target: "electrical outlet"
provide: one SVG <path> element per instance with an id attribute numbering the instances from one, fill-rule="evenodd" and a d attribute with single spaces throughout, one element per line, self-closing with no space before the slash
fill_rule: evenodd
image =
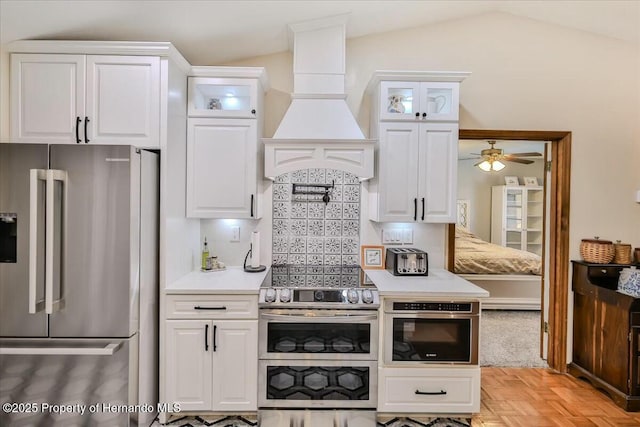
<path id="1" fill-rule="evenodd" d="M 413 244 L 413 230 L 409 228 L 406 228 L 401 230 L 402 237 L 401 239 L 403 244 Z"/>
<path id="2" fill-rule="evenodd" d="M 231 237 L 230 241 L 233 242 L 239 242 L 240 240 L 240 227 L 238 226 L 232 226 L 231 229 Z"/>

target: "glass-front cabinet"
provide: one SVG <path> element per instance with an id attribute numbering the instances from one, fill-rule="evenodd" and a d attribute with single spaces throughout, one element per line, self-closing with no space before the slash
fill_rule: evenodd
<path id="1" fill-rule="evenodd" d="M 189 91 L 189 98 L 188 113 L 190 117 L 232 117 L 255 118 L 257 113 L 258 96 L 257 79 L 244 79 L 200 77 L 192 77 L 188 79 Z"/>
<path id="2" fill-rule="evenodd" d="M 500 245 L 541 255 L 543 239 L 544 205 L 544 192 L 542 186 L 519 186 L 515 187 L 501 186 L 494 186 L 492 192 L 492 217 L 491 242 Z"/>
<path id="3" fill-rule="evenodd" d="M 447 82 L 408 82 L 384 81 L 380 84 L 380 120 L 399 120 L 454 121 L 458 119 L 459 84 Z"/>

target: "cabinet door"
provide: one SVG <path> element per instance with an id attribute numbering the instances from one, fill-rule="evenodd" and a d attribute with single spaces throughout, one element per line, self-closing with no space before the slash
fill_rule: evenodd
<path id="1" fill-rule="evenodd" d="M 419 147 L 418 194 L 418 220 L 433 223 L 456 223 L 457 173 L 458 125 L 447 123 L 434 123 L 432 124 L 420 124 Z"/>
<path id="2" fill-rule="evenodd" d="M 596 303 L 597 317 L 597 324 L 601 328 L 597 331 L 596 340 L 596 349 L 597 355 L 593 373 L 602 380 L 625 393 L 629 393 L 630 385 L 627 381 L 630 373 L 629 356 L 637 357 L 637 349 L 630 350 L 629 329 L 629 309 L 618 302 L 612 300 L 611 295 L 607 293 L 607 289 L 601 289 L 605 292 L 599 292 L 599 299 Z"/>
<path id="3" fill-rule="evenodd" d="M 244 320 L 240 321 L 214 321 L 213 367 L 213 410 L 230 411 L 238 411 L 242 410 L 251 411 L 257 410 L 257 405 L 258 325 L 258 320 Z"/>
<path id="4" fill-rule="evenodd" d="M 213 355 L 211 321 L 191 320 L 166 320 L 166 344 L 164 350 L 166 361 L 165 365 L 166 383 L 165 389 L 166 393 L 166 402 L 180 404 L 180 409 L 184 411 L 193 410 L 210 410 L 212 394 L 212 353 Z"/>
<path id="5" fill-rule="evenodd" d="M 76 143 L 77 120 L 84 117 L 85 79 L 85 55 L 28 54 L 12 54 L 11 59 L 11 139 L 18 142 L 35 143 Z"/>
<path id="6" fill-rule="evenodd" d="M 419 92 L 420 86 L 420 82 L 381 82 L 380 87 L 380 120 L 417 120 L 416 113 L 419 113 L 419 102 L 420 96 Z"/>
<path id="7" fill-rule="evenodd" d="M 159 148 L 160 112 L 160 63 L 158 57 L 133 56 L 99 56 L 87 56 L 87 94 L 86 99 L 88 123 L 82 123 L 87 126 L 86 136 L 89 143 L 102 144 L 128 144 L 140 147 Z"/>
<path id="8" fill-rule="evenodd" d="M 188 113 L 189 117 L 215 117 L 226 118 L 230 117 L 247 118 L 255 118 L 257 113 L 258 89 L 258 83 L 256 79 L 242 79 L 195 77 L 188 78 L 189 94 Z"/>
<path id="9" fill-rule="evenodd" d="M 573 312 L 573 353 L 572 362 L 580 366 L 590 372 L 594 372 L 596 367 L 596 337 L 598 334 L 599 320 L 596 315 L 596 304 L 593 293 L 587 291 L 581 290 L 574 293 Z M 574 266 L 574 291 L 575 289 L 575 268 Z"/>
<path id="10" fill-rule="evenodd" d="M 378 205 L 380 221 L 390 221 L 404 222 L 415 221 L 417 217 L 417 201 L 418 151 L 418 125 L 411 123 L 382 123 L 380 126 L 378 159 L 379 163 L 379 192 Z"/>
<path id="11" fill-rule="evenodd" d="M 217 119 L 195 118 L 188 120 L 187 139 L 187 216 L 205 218 L 259 218 L 256 203 L 257 177 L 256 166 L 258 154 L 257 127 L 255 119 Z"/>
<path id="12" fill-rule="evenodd" d="M 430 82 L 426 83 L 421 83 L 420 90 L 420 96 L 419 111 L 421 119 L 425 119 L 428 121 L 457 121 L 459 116 L 459 83 L 437 82 Z"/>

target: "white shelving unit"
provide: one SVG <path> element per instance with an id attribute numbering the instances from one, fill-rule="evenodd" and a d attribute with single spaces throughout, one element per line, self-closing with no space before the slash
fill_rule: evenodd
<path id="1" fill-rule="evenodd" d="M 508 186 L 503 185 L 492 187 L 492 209 L 491 232 L 491 242 L 500 245 L 541 255 L 544 236 L 543 232 L 544 216 L 544 192 L 542 186 Z"/>

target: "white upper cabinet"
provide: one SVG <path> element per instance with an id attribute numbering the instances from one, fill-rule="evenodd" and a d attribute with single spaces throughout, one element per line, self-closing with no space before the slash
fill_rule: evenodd
<path id="1" fill-rule="evenodd" d="M 443 121 L 458 121 L 459 90 L 459 83 L 443 82 L 389 82 L 385 81 L 380 83 L 379 111 L 381 120 Z"/>
<path id="2" fill-rule="evenodd" d="M 380 127 L 379 142 L 377 179 L 373 181 L 377 183 L 379 199 L 374 213 L 379 221 L 398 222 L 416 221 L 417 217 L 418 168 L 419 131 L 417 127 L 409 123 L 382 123 Z"/>
<path id="3" fill-rule="evenodd" d="M 85 55 L 23 54 L 12 54 L 11 60 L 11 136 L 13 141 L 28 143 L 76 143 L 76 134 L 83 130 L 76 122 L 85 116 Z"/>
<path id="4" fill-rule="evenodd" d="M 15 142 L 38 143 L 75 143 L 130 144 L 140 147 L 159 148 L 160 114 L 160 61 L 158 57 L 142 56 L 74 55 L 60 54 L 11 54 L 11 137 Z"/>
<path id="5" fill-rule="evenodd" d="M 458 72 L 440 72 L 380 71 L 375 72 L 367 88 L 373 99 L 372 106 L 371 135 L 379 140 L 376 176 L 369 183 L 369 211 L 371 220 L 383 222 L 405 222 L 456 223 L 456 218 L 459 88 L 459 84 L 470 73 Z"/>
<path id="6" fill-rule="evenodd" d="M 370 207 L 371 219 L 383 222 L 421 222 L 442 223 L 455 222 L 455 215 L 457 159 L 458 128 L 457 123 L 390 123 L 380 123 L 378 174 L 370 188 L 373 203 Z"/>
<path id="7" fill-rule="evenodd" d="M 259 149 L 258 143 L 257 124 L 255 120 L 247 119 L 222 119 L 188 118 L 187 134 L 187 216 L 201 218 L 259 218 L 258 204 L 258 182 L 257 161 Z"/>
<path id="8" fill-rule="evenodd" d="M 87 56 L 87 70 L 86 115 L 84 126 L 88 128 L 84 142 L 100 144 L 128 144 L 140 147 L 151 147 L 159 145 L 160 117 L 160 68 L 159 57 L 137 56 Z"/>
<path id="9" fill-rule="evenodd" d="M 419 153 L 418 190 L 420 216 L 418 220 L 435 223 L 456 223 L 458 140 L 458 123 L 434 123 L 432 124 L 420 124 Z"/>
<path id="10" fill-rule="evenodd" d="M 241 79 L 198 77 L 190 77 L 188 81 L 189 89 L 188 116 L 193 117 L 226 117 L 255 118 L 258 112 L 258 81 L 254 79 Z"/>
<path id="11" fill-rule="evenodd" d="M 195 75 L 188 78 L 187 168 L 186 217 L 232 219 L 259 219 L 262 215 L 263 150 L 261 142 L 263 120 L 262 110 L 264 91 L 268 86 L 265 70 L 259 67 L 193 67 L 192 71 Z"/>

